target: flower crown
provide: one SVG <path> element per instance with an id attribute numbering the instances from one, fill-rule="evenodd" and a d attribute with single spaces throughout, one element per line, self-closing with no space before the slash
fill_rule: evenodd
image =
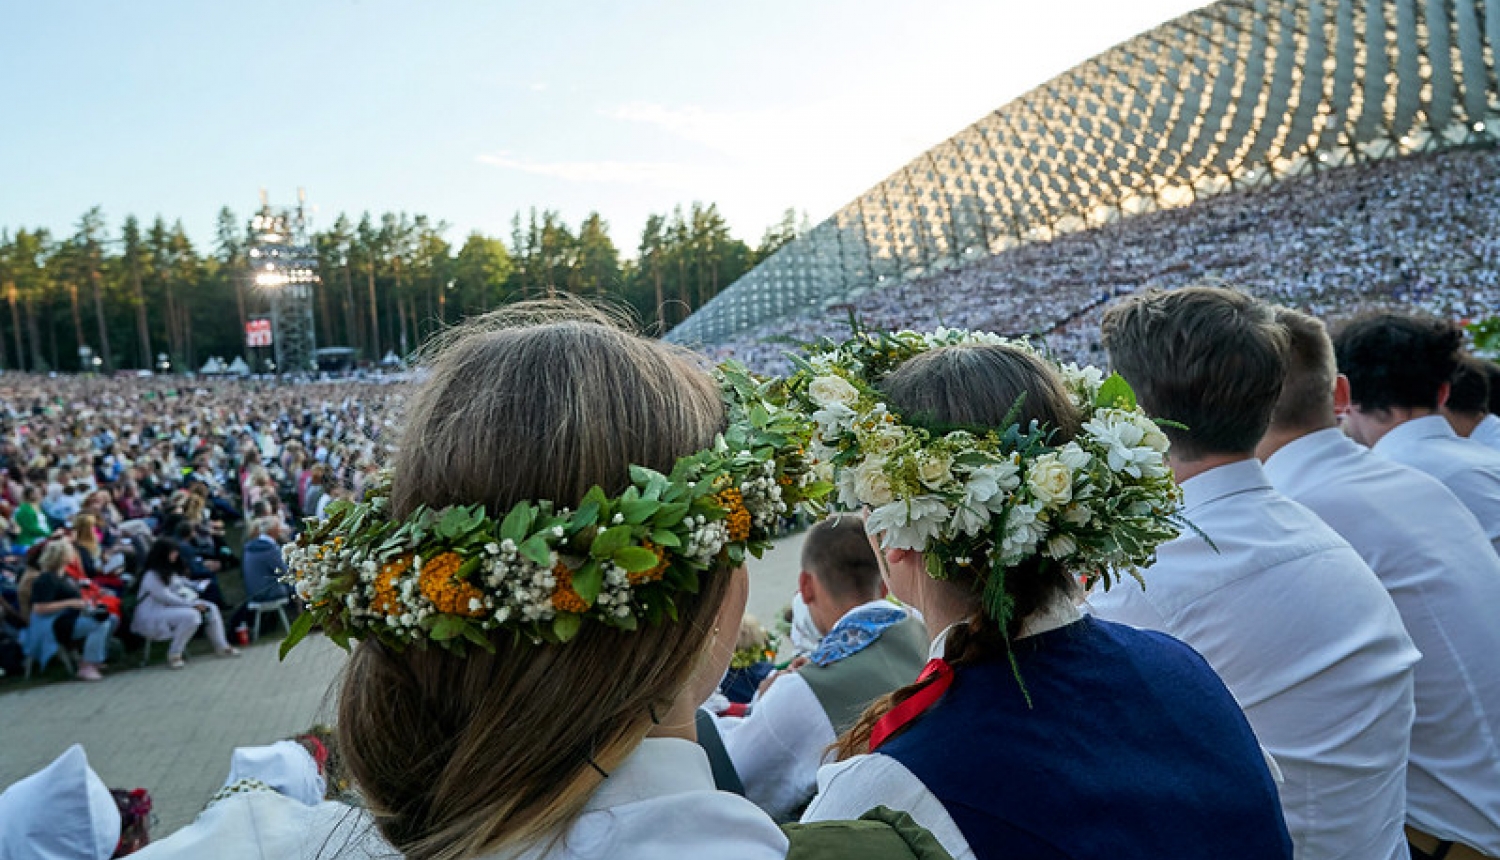
<path id="1" fill-rule="evenodd" d="M 952 569 L 986 565 L 979 573 L 985 606 L 1004 630 L 1012 605 L 1004 590 L 1005 571 L 1033 559 L 1110 587 L 1122 571 L 1141 581 L 1138 568 L 1152 560 L 1156 545 L 1176 537 L 1186 522 L 1177 514 L 1182 496 L 1166 464 L 1167 437 L 1137 406 L 1133 392 L 1123 378 L 1073 364 L 1056 366 L 1069 394 L 1086 419 L 1074 440 L 1054 445 L 1051 427 L 1015 423 L 1019 401 L 999 428 L 928 429 L 893 413 L 876 387 L 890 371 L 918 354 L 946 346 L 994 344 L 1040 356 L 1028 343 L 987 333 L 939 328 L 934 334 L 859 332 L 842 344 L 824 340 L 812 345 L 786 384 L 787 401 L 813 422 L 811 453 L 819 477 L 836 485 L 838 506 L 852 511 L 868 506 L 867 532 L 882 535 L 883 547 L 922 550 L 929 575 L 944 580 Z"/>
<path id="2" fill-rule="evenodd" d="M 490 631 L 509 630 L 536 643 L 570 641 L 586 621 L 625 630 L 677 617 L 676 595 L 697 592 L 701 577 L 744 562 L 746 552 L 759 557 L 794 506 L 818 499 L 832 488 L 813 481 L 805 453 L 808 425 L 766 397 L 772 386 L 751 377 L 742 367 L 728 362 L 715 370 L 730 423 L 710 448 L 679 459 L 669 475 L 631 465 L 630 484 L 619 496 L 609 497 L 596 485 L 572 508 L 545 501 L 524 501 L 495 520 L 480 506 L 420 507 L 402 521 L 391 518 L 388 473 L 360 504 L 334 502 L 325 521 L 309 521 L 303 535 L 284 548 L 288 581 L 308 606 L 281 647 L 283 656 L 315 623 L 344 648 L 350 638 L 373 637 L 395 648 L 430 641 L 457 651 L 467 642 L 490 649 Z"/>

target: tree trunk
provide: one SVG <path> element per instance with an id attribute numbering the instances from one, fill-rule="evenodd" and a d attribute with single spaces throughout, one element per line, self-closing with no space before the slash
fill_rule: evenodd
<path id="1" fill-rule="evenodd" d="M 239 331 L 238 335 L 241 355 L 249 362 L 248 352 L 249 348 L 246 344 L 246 327 L 248 323 L 244 291 L 246 276 L 230 275 L 234 278 L 239 326 Z"/>
<path id="2" fill-rule="evenodd" d="M 655 305 L 657 314 L 659 334 L 664 334 L 666 329 L 664 289 L 662 274 L 659 263 L 653 261 L 652 269 L 655 292 Z"/>
<path id="3" fill-rule="evenodd" d="M 370 333 L 371 337 L 370 344 L 372 360 L 378 362 L 381 358 L 379 351 L 380 344 L 378 308 L 374 274 L 374 265 L 372 261 L 367 270 L 371 329 Z"/>
<path id="4" fill-rule="evenodd" d="M 17 302 L 17 291 L 14 283 L 7 283 L 6 289 L 10 307 L 16 355 L 16 369 L 26 370 L 26 355 L 23 342 L 23 335 Z"/>
<path id="5" fill-rule="evenodd" d="M 78 285 L 69 283 L 68 287 L 73 325 L 74 325 L 76 347 L 80 350 L 86 345 L 81 320 L 78 298 Z M 88 368 L 80 368 L 85 370 Z"/>
<path id="6" fill-rule="evenodd" d="M 345 290 L 344 295 L 344 312 L 346 337 L 350 342 L 346 345 L 359 349 L 363 344 L 364 338 L 356 322 L 356 318 L 352 287 L 352 281 L 349 268 L 346 264 L 343 268 Z"/>
<path id="7" fill-rule="evenodd" d="M 109 373 L 113 371 L 111 349 L 105 320 L 100 273 L 96 270 L 91 272 L 91 277 L 93 289 L 93 299 L 100 342 L 100 355 L 102 359 L 104 372 Z"/>
<path id="8" fill-rule="evenodd" d="M 182 357 L 181 346 L 178 329 L 178 316 L 174 294 L 169 280 L 164 283 L 165 288 L 168 346 L 169 356 L 175 361 L 180 361 Z"/>
<path id="9" fill-rule="evenodd" d="M 131 268 L 132 285 L 136 310 L 136 320 L 140 365 L 140 369 L 151 369 L 153 365 L 153 359 L 147 313 L 147 307 L 138 267 L 133 264 Z"/>

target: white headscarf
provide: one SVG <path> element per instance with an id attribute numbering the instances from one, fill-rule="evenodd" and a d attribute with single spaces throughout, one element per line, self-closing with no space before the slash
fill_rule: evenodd
<path id="1" fill-rule="evenodd" d="M 90 769 L 82 745 L 75 744 L 42 770 L 13 784 L 0 795 L 0 857 L 9 860 L 109 860 L 117 847 L 121 831 L 121 817 L 113 796 L 100 778 Z"/>

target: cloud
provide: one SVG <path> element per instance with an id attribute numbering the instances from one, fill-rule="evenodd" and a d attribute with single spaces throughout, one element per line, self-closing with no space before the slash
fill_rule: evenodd
<path id="1" fill-rule="evenodd" d="M 501 168 L 578 183 L 637 184 L 677 187 L 689 187 L 703 180 L 703 171 L 692 165 L 667 162 L 630 162 L 613 160 L 544 162 L 515 157 L 511 153 L 502 151 L 494 154 L 482 154 L 477 157 L 478 162 Z"/>

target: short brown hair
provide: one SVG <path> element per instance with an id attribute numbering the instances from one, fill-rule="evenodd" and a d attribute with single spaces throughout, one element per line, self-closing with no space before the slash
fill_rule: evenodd
<path id="1" fill-rule="evenodd" d="M 1286 307 L 1275 307 L 1275 320 L 1286 330 L 1288 337 L 1287 370 L 1282 389 L 1272 414 L 1271 426 L 1299 430 L 1321 429 L 1336 425 L 1333 397 L 1337 371 L 1332 344 L 1323 323 L 1315 317 Z"/>
<path id="2" fill-rule="evenodd" d="M 1171 291 L 1150 290 L 1127 299 L 1106 311 L 1100 333 L 1113 366 L 1133 387 L 1142 406 L 1155 417 L 1186 427 L 1163 426 L 1177 457 L 1191 461 L 1212 454 L 1251 453 L 1267 429 L 1286 371 L 1287 334 L 1276 322 L 1270 306 L 1237 290 L 1208 286 L 1193 286 Z"/>
<path id="3" fill-rule="evenodd" d="M 854 514 L 837 514 L 812 525 L 805 538 L 801 554 L 801 568 L 811 574 L 838 601 L 869 600 L 878 598 L 880 590 L 881 574 L 878 562 L 865 529 L 862 517 Z"/>
<path id="4" fill-rule="evenodd" d="M 407 858 L 443 860 L 529 846 L 558 833 L 576 816 L 606 773 L 627 757 L 694 676 L 732 579 L 722 571 L 701 577 L 699 591 L 675 596 L 677 620 L 628 631 L 587 623 L 567 645 L 533 644 L 502 630 L 489 635 L 493 651 L 474 649 L 462 656 L 437 647 L 394 650 L 371 638 L 358 644 L 342 681 L 337 726 L 341 750 L 381 832 Z M 391 503 L 399 517 L 422 505 L 482 504 L 495 517 L 527 498 L 572 507 L 596 483 L 611 495 L 624 489 L 632 463 L 668 473 L 677 459 L 710 445 L 726 420 L 718 387 L 688 353 L 629 333 L 603 314 L 549 304 L 514 306 L 483 318 L 448 338 L 407 407 L 407 423 L 394 469 Z"/>

